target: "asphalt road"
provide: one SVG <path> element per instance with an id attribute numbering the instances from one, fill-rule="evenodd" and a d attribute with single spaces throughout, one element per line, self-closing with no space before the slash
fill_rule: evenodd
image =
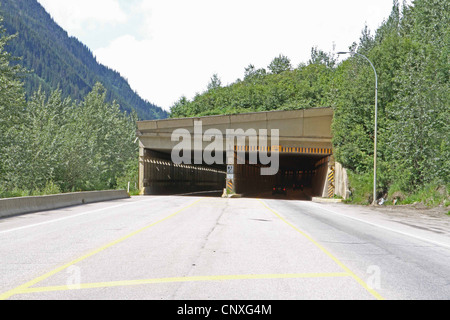
<path id="1" fill-rule="evenodd" d="M 165 197 L 134 197 L 130 199 L 99 203 L 9 218 L 0 220 L 0 299 L 23 300 L 70 299 L 131 300 L 229 300 L 271 300 L 346 299 L 351 300 L 392 299 L 397 300 L 450 299 L 450 217 L 434 217 L 391 215 L 363 208 L 332 204 L 320 204 L 304 201 L 265 199 L 233 199 L 169 196 Z"/>

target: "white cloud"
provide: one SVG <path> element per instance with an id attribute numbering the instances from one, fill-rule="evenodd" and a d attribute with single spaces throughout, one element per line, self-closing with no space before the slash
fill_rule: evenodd
<path id="1" fill-rule="evenodd" d="M 331 0 L 315 1 L 293 0 L 229 0 L 220 2 L 208 0 L 79 0 L 75 2 L 60 0 L 40 0 L 53 15 L 53 9 L 66 20 L 60 23 L 64 28 L 73 30 L 86 28 L 86 20 L 98 23 L 118 23 L 126 33 L 117 34 L 112 41 L 92 49 L 100 62 L 118 71 L 129 80 L 130 84 L 142 97 L 167 109 L 182 95 L 192 98 L 196 93 L 205 90 L 211 76 L 217 72 L 224 85 L 242 77 L 246 66 L 251 63 L 259 68 L 267 66 L 275 56 L 281 53 L 291 58 L 294 66 L 309 59 L 311 47 L 316 46 L 325 51 L 332 51 L 335 42 L 337 51 L 347 49 L 353 41 L 357 41 L 366 23 L 373 32 L 388 16 L 392 5 L 392 0 Z M 139 24 L 130 28 L 130 24 L 139 18 Z M 66 8 L 71 3 L 72 8 L 78 7 L 78 11 Z M 91 30 L 90 41 L 97 30 Z"/>
<path id="2" fill-rule="evenodd" d="M 105 24 L 110 24 L 125 23 L 128 18 L 125 12 L 120 7 L 118 0 L 78 0 L 74 1 L 54 0 L 38 0 L 41 4 L 52 16 L 57 23 L 64 27 L 69 34 L 75 35 L 86 27 L 90 30 L 94 30 L 98 25 Z"/>

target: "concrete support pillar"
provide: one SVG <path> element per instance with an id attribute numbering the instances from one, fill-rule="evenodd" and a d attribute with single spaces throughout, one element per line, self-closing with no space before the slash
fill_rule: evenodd
<path id="1" fill-rule="evenodd" d="M 139 185 L 140 195 L 144 195 L 145 194 L 144 181 L 144 170 L 145 162 L 144 158 L 145 154 L 145 149 L 141 142 L 140 144 L 139 153 L 139 177 L 138 182 L 139 180 Z"/>
<path id="2" fill-rule="evenodd" d="M 335 193 L 335 163 L 334 158 L 332 155 L 329 160 L 328 165 L 324 167 L 325 170 L 321 172 L 321 174 L 320 178 L 318 177 L 317 181 L 323 181 L 323 186 L 322 190 L 321 195 L 324 198 L 330 198 L 334 197 Z"/>

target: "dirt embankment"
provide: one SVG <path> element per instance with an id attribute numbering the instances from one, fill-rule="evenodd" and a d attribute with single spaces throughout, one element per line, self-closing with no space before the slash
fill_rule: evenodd
<path id="1" fill-rule="evenodd" d="M 450 207 L 441 206 L 431 207 L 427 207 L 426 205 L 419 203 L 415 204 L 407 205 L 386 205 L 368 206 L 364 207 L 369 210 L 373 210 L 378 212 L 387 214 L 391 216 L 406 216 L 410 217 L 415 215 L 420 216 L 435 218 L 448 218 L 450 221 L 450 214 L 449 216 Z"/>

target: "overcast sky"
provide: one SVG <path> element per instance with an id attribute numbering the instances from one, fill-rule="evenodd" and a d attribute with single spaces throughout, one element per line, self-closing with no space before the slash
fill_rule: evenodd
<path id="1" fill-rule="evenodd" d="M 183 95 L 190 99 L 205 90 L 212 75 L 216 72 L 224 85 L 243 78 L 245 67 L 252 64 L 259 68 L 266 68 L 275 57 L 282 54 L 290 58 L 294 67 L 303 62 L 307 62 L 310 57 L 311 48 L 315 46 L 327 52 L 347 50 L 354 41 L 358 41 L 362 30 L 366 24 L 373 33 L 390 14 L 393 0 L 229 0 L 225 1 L 203 0 L 38 0 L 51 15 L 57 23 L 71 35 L 76 37 L 91 49 L 99 62 L 121 73 L 129 82 L 132 88 L 143 98 L 168 110 Z"/>

